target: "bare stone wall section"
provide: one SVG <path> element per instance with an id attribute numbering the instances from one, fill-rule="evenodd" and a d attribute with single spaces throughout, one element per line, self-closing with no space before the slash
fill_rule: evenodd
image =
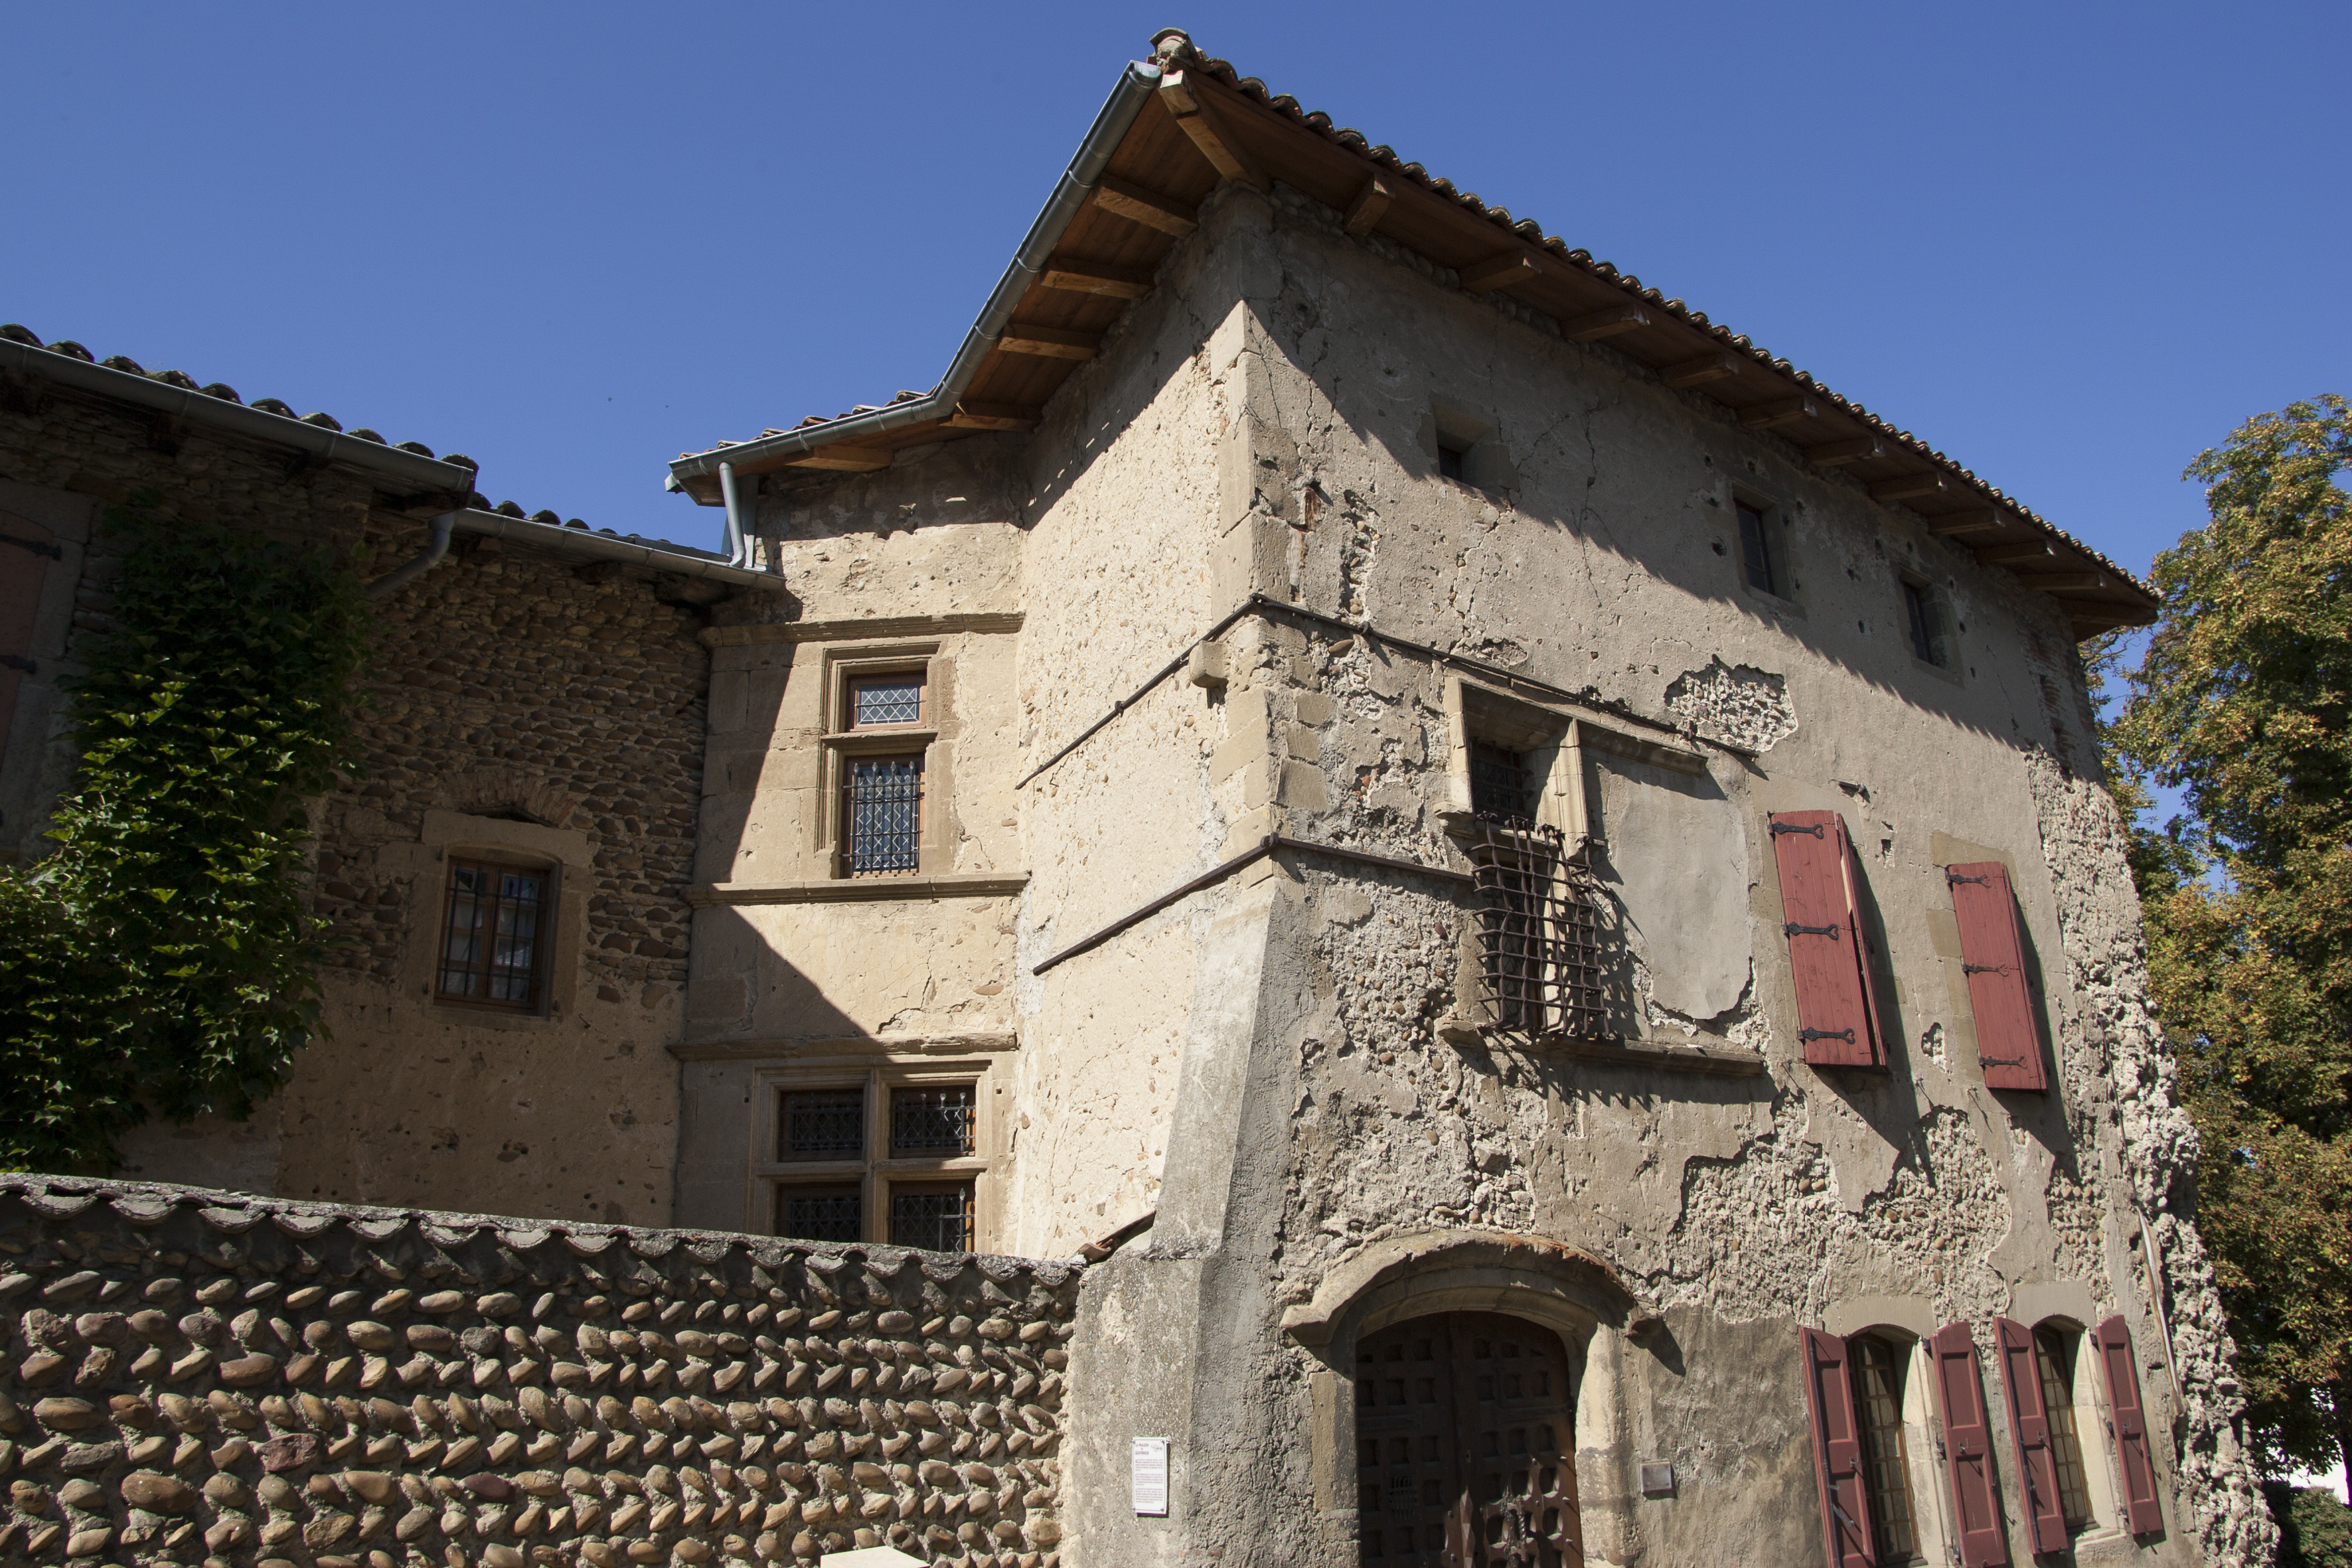
<path id="1" fill-rule="evenodd" d="M 307 1205 L 140 1184 L 15 1175 L 0 1179 L 0 1301 L 7 1364 L 0 1379 L 0 1561 L 370 1568 L 813 1563 L 820 1553 L 888 1543 L 941 1568 L 1055 1568 L 1062 1392 L 1081 1266 L 500 1218 Z"/>

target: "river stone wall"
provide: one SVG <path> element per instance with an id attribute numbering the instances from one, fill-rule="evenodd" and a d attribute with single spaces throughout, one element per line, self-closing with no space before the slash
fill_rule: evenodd
<path id="1" fill-rule="evenodd" d="M 1062 1390 L 1081 1265 L 730 1236 L 294 1203 L 216 1191 L 35 1175 L 0 1175 L 0 1563 L 173 1563 L 223 1568 L 357 1568 L 814 1563 L 821 1553 L 886 1544 L 951 1568 L 1049 1568 L 1057 1562 Z"/>

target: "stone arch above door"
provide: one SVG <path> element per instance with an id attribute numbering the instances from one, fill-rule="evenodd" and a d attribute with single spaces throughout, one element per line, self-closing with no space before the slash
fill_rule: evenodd
<path id="1" fill-rule="evenodd" d="M 1282 1327 L 1294 1342 L 1324 1352 L 1335 1365 L 1347 1365 L 1355 1337 L 1404 1319 L 1445 1311 L 1495 1311 L 1519 1317 L 1553 1328 L 1573 1347 L 1581 1347 L 1601 1325 L 1623 1331 L 1651 1314 L 1605 1262 L 1576 1248 L 1539 1237 L 1496 1232 L 1444 1231 L 1416 1233 L 1379 1242 L 1333 1267 L 1308 1301 L 1286 1309 Z"/>

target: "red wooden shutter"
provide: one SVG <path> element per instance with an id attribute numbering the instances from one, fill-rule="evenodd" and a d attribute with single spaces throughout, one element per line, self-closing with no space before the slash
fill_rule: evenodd
<path id="1" fill-rule="evenodd" d="M 2035 1552 L 2053 1552 L 2064 1549 L 2068 1540 L 2050 1439 L 2050 1425 L 2031 1330 L 2005 1317 L 1994 1319 L 2003 1387 L 2006 1393 L 2025 1488 L 2029 1530 Z"/>
<path id="2" fill-rule="evenodd" d="M 1876 1559 L 1864 1487 L 1862 1450 L 1845 1342 L 1811 1329 L 1800 1329 L 1806 1394 L 1812 1421 L 1817 1478 L 1829 1568 L 1874 1568 Z"/>
<path id="3" fill-rule="evenodd" d="M 1805 1060 L 1816 1066 L 1884 1066 L 1885 1058 L 1878 1030 L 1874 995 L 1853 895 L 1858 879 L 1841 816 L 1833 811 L 1775 813 L 1769 823 L 1781 886 L 1785 933 L 1789 946 Z"/>
<path id="4" fill-rule="evenodd" d="M 1991 1461 L 1990 1430 L 1975 1344 L 1969 1325 L 1959 1322 L 1938 1331 L 1931 1342 L 1935 1388 L 1944 1428 L 1945 1462 L 1952 1495 L 1962 1568 L 1993 1568 L 2009 1561 Z"/>
<path id="5" fill-rule="evenodd" d="M 2039 1017 L 2027 982 L 2015 900 L 2005 865 L 1990 861 L 1949 865 L 1946 872 L 1952 896 L 1984 1079 L 1988 1088 L 2040 1092 L 2048 1088 Z"/>
<path id="6" fill-rule="evenodd" d="M 2126 1504 L 2130 1531 L 2137 1537 L 2160 1533 L 2163 1524 L 2143 1402 L 2128 1331 L 2119 1315 L 2102 1321 L 2095 1334 L 2107 1387 L 2113 1429 L 2121 1458 L 2126 1486 Z"/>

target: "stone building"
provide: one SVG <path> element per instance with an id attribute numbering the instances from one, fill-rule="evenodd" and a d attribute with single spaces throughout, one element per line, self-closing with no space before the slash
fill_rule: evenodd
<path id="1" fill-rule="evenodd" d="M 340 949 L 323 980 L 324 1039 L 298 1056 L 293 1081 L 247 1123 L 142 1127 L 124 1147 L 127 1173 L 269 1193 L 465 1209 L 491 1191 L 520 1213 L 659 1223 L 669 1215 L 677 1075 L 665 1049 L 679 1038 L 709 656 L 698 637 L 712 618 L 782 605 L 779 580 L 694 550 L 622 538 L 481 497 L 471 464 L 263 398 L 247 406 L 230 387 L 110 358 L 10 325 L 0 338 L 0 854 L 17 860 L 40 853 L 47 806 L 71 770 L 58 683 L 108 626 L 106 585 L 123 542 L 105 514 L 151 491 L 156 518 L 210 521 L 352 552 L 378 574 L 434 554 L 434 517 L 447 517 L 444 556 L 376 601 L 374 648 L 357 740 L 362 767 L 319 806 L 314 900 Z M 451 921 L 498 921 L 505 894 L 503 963 L 472 963 Z"/>
<path id="2" fill-rule="evenodd" d="M 677 1218 L 687 1225 L 1057 1257 L 1092 1243 L 1067 1407 L 1068 1552 L 1083 1563 L 2236 1563 L 2264 1550 L 2211 1277 L 2189 1223 L 2191 1143 L 2146 999 L 2120 822 L 2101 784 L 2076 641 L 2151 616 L 2148 589 L 1955 462 L 1703 316 L 1165 36 L 1119 82 L 937 389 L 679 458 L 672 484 L 732 515 L 795 598 L 794 620 L 718 630 L 687 1025 Z M 1168 1440 L 1166 1512 L 1139 1507 L 1129 1470 L 1138 1436 Z"/>
<path id="3" fill-rule="evenodd" d="M 2149 590 L 1980 478 L 1709 320 L 1166 34 L 1126 70 L 938 387 L 678 458 L 671 486 L 727 513 L 749 568 L 655 547 L 608 571 L 612 540 L 463 510 L 503 552 L 437 566 L 386 605 L 408 637 L 375 676 L 390 704 L 373 778 L 326 804 L 320 895 L 371 941 L 337 988 L 338 1032 L 245 1146 L 275 1158 L 148 1171 L 311 1197 L 551 1216 L 567 1236 L 648 1209 L 753 1299 L 779 1268 L 904 1269 L 904 1248 L 1062 1259 L 1035 1320 L 1067 1339 L 1067 1386 L 1029 1420 L 1023 1521 L 945 1511 L 976 1480 L 899 1457 L 957 1405 L 868 1400 L 744 1417 L 883 1446 L 887 1458 L 803 1478 L 829 1526 L 572 1531 L 530 1543 L 541 1561 L 793 1559 L 885 1542 L 954 1564 L 1440 1563 L 2239 1563 L 2268 1552 L 2216 1295 L 2192 1223 L 2194 1146 L 2146 993 L 2122 826 L 2101 782 L 2077 640 L 2151 616 Z M 456 852 L 564 875 L 566 975 L 537 1014 L 461 1022 L 427 994 Z M 9 453 L 13 517 L 87 516 L 93 449 L 196 483 L 259 461 L 194 424 L 173 458 L 99 391 L 57 392 Z M 464 477 L 346 442 L 302 474 L 310 511 L 405 555 Z M 536 1229 L 467 1277 L 543 1275 L 562 1323 L 604 1310 Z M 898 1345 L 761 1354 L 977 1361 L 901 1324 Z M 519 693 L 540 665 L 578 686 L 541 711 Z M 0 359 L 33 388 L 55 350 Z"/>

